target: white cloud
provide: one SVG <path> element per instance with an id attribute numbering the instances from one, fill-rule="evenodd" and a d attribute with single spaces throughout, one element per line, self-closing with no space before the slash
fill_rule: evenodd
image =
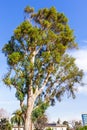
<path id="1" fill-rule="evenodd" d="M 70 52 L 70 56 L 71 55 L 76 58 L 76 63 L 79 68 L 83 70 L 84 74 L 83 83 L 86 84 L 86 85 L 82 86 L 84 87 L 81 86 L 78 88 L 79 94 L 83 94 L 87 95 L 87 51 L 87 46 L 83 47 L 81 49 L 74 51 Z M 83 41 L 86 42 L 87 42 L 87 41 Z"/>
<path id="2" fill-rule="evenodd" d="M 72 56 L 76 58 L 76 62 L 77 66 L 81 69 L 83 69 L 84 72 L 87 73 L 87 47 L 85 48 L 83 48 L 75 51 L 71 53 Z"/>
<path id="3" fill-rule="evenodd" d="M 83 94 L 87 95 L 87 86 L 85 87 L 79 87 L 79 94 Z"/>
<path id="4" fill-rule="evenodd" d="M 9 100 L 11 101 L 2 100 L 1 99 L 0 104 L 8 105 L 13 104 L 19 104 L 19 101 Z"/>

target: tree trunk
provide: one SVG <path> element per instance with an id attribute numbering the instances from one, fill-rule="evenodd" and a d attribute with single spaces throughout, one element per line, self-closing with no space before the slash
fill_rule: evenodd
<path id="1" fill-rule="evenodd" d="M 28 95 L 27 102 L 27 108 L 25 120 L 24 130 L 32 130 L 32 124 L 31 115 L 33 110 L 34 100 L 33 95 L 29 96 Z"/>
<path id="2" fill-rule="evenodd" d="M 20 130 L 20 125 L 18 125 L 18 130 Z"/>
<path id="3" fill-rule="evenodd" d="M 31 115 L 27 116 L 27 118 L 25 119 L 25 123 L 24 130 L 32 130 L 32 124 L 31 119 Z"/>

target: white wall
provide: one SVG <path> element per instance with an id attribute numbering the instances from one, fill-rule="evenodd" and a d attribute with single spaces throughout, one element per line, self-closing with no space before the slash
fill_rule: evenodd
<path id="1" fill-rule="evenodd" d="M 12 130 L 18 130 L 18 128 L 12 128 Z M 23 130 L 23 128 L 20 128 L 20 130 Z"/>
<path id="2" fill-rule="evenodd" d="M 48 127 L 47 127 L 44 129 L 47 130 L 45 129 L 50 127 L 52 129 L 55 130 L 67 130 L 67 128 L 65 127 L 51 127 L 50 126 Z"/>

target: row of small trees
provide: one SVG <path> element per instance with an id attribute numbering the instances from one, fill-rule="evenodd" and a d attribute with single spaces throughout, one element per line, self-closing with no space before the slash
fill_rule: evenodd
<path id="1" fill-rule="evenodd" d="M 9 121 L 9 117 L 6 115 L 8 115 L 6 111 L 4 109 L 0 109 L 0 130 L 11 130 L 13 126 L 14 128 L 15 124 L 18 128 L 18 130 L 20 130 L 21 125 L 23 128 L 24 126 L 24 119 L 22 115 L 22 112 L 24 112 L 20 110 L 16 110 L 12 115 L 11 119 Z M 47 116 L 44 114 L 36 118 L 33 114 L 32 118 L 33 120 L 32 119 L 34 126 L 35 130 L 43 130 L 44 129 L 46 124 L 48 120 L 47 121 Z"/>
<path id="2" fill-rule="evenodd" d="M 35 130 L 43 130 L 44 129 L 46 124 L 48 120 L 47 116 L 44 114 L 42 115 L 37 117 L 37 118 L 34 116 L 32 116 L 32 119 L 35 119 L 33 120 L 32 121 L 33 124 L 31 125 L 35 124 L 34 125 Z M 17 111 L 13 113 L 13 117 L 11 118 L 11 122 L 12 124 L 16 124 L 18 126 L 18 130 L 19 130 L 22 125 L 24 128 L 24 118 L 22 116 L 22 111 L 21 110 L 17 110 Z M 33 127 L 33 126 L 32 125 L 32 127 Z"/>
<path id="3" fill-rule="evenodd" d="M 81 121 L 73 120 L 71 121 L 67 122 L 69 121 L 63 121 L 63 124 L 67 126 L 67 130 L 87 130 L 87 126 L 83 126 Z"/>
<path id="4" fill-rule="evenodd" d="M 20 127 L 23 126 L 24 126 L 24 120 L 22 116 L 22 111 L 20 110 L 16 110 L 12 115 L 11 119 L 9 120 L 8 114 L 7 113 L 4 109 L 0 109 L 0 130 L 12 130 L 12 127 L 16 125 L 18 128 L 18 130 L 20 130 Z M 82 123 L 83 122 L 74 120 L 70 121 L 65 121 L 61 122 L 60 119 L 58 119 L 57 124 L 62 124 L 67 126 L 67 130 L 73 130 L 71 129 L 78 130 L 86 130 L 87 128 L 87 126 L 84 126 L 83 128 Z M 43 113 L 43 115 L 38 117 L 37 119 L 34 114 L 32 118 L 33 120 L 32 119 L 34 126 L 34 128 L 36 130 L 44 130 L 45 126 L 48 121 L 48 120 L 47 116 Z M 51 130 L 51 128 L 47 128 L 47 130 Z"/>

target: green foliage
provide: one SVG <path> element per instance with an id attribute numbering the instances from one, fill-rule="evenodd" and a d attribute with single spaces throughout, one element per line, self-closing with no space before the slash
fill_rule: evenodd
<path id="1" fill-rule="evenodd" d="M 46 130 L 53 130 L 53 129 L 49 127 L 50 128 L 46 128 Z"/>
<path id="2" fill-rule="evenodd" d="M 4 118 L 5 119 L 1 119 L 0 124 L 0 130 L 12 130 L 12 126 L 8 120 Z"/>
<path id="3" fill-rule="evenodd" d="M 45 111 L 48 107 L 49 106 L 48 103 L 42 103 L 40 104 L 39 105 L 36 109 L 35 108 L 32 112 L 32 120 L 34 123 L 37 119 L 38 118 L 43 116 L 45 112 Z"/>
<path id="4" fill-rule="evenodd" d="M 17 110 L 17 111 L 13 113 L 13 117 L 11 119 L 11 123 L 13 124 L 17 124 L 18 126 L 19 128 L 21 124 L 22 125 L 24 122 L 23 116 L 22 115 L 22 111 L 21 110 Z"/>
<path id="5" fill-rule="evenodd" d="M 10 78 L 7 76 L 5 76 L 5 78 L 3 80 L 6 85 L 10 86 L 11 82 Z"/>
<path id="6" fill-rule="evenodd" d="M 87 126 L 82 126 L 84 127 L 80 127 L 75 130 L 87 130 Z"/>
<path id="7" fill-rule="evenodd" d="M 13 53 L 9 55 L 8 59 L 8 63 L 11 65 L 14 65 L 18 63 L 22 58 L 22 56 L 20 52 L 13 52 Z"/>
<path id="8" fill-rule="evenodd" d="M 30 102 L 31 96 L 34 100 L 34 107 L 36 107 L 32 113 L 33 115 L 34 121 L 38 116 L 43 114 L 47 107 L 41 107 L 44 105 L 40 105 L 38 98 L 40 97 L 42 102 L 48 102 L 50 106 L 51 105 L 54 105 L 56 99 L 60 101 L 61 101 L 61 98 L 65 93 L 66 92 L 69 98 L 71 95 L 74 99 L 75 97 L 75 92 L 77 88 L 77 85 L 80 84 L 83 76 L 83 72 L 77 67 L 75 63 L 75 59 L 67 54 L 67 50 L 78 47 L 77 46 L 75 42 L 75 37 L 73 31 L 69 26 L 68 24 L 68 20 L 64 14 L 63 13 L 59 13 L 55 8 L 56 7 L 46 8 L 41 9 L 37 12 L 34 12 L 34 9 L 28 6 L 24 9 L 25 13 L 25 19 L 14 31 L 13 35 L 8 43 L 4 45 L 3 49 L 2 49 L 7 59 L 7 62 L 9 67 L 9 71 L 5 76 L 3 80 L 5 84 L 16 89 L 16 96 L 19 101 L 22 102 L 27 99 L 26 104 L 27 102 L 27 107 L 29 110 L 29 106 L 28 103 L 33 101 L 31 100 Z"/>
<path id="9" fill-rule="evenodd" d="M 31 6 L 26 6 L 26 8 L 24 10 L 25 13 L 32 13 L 34 10 L 34 8 L 29 7 Z"/>

